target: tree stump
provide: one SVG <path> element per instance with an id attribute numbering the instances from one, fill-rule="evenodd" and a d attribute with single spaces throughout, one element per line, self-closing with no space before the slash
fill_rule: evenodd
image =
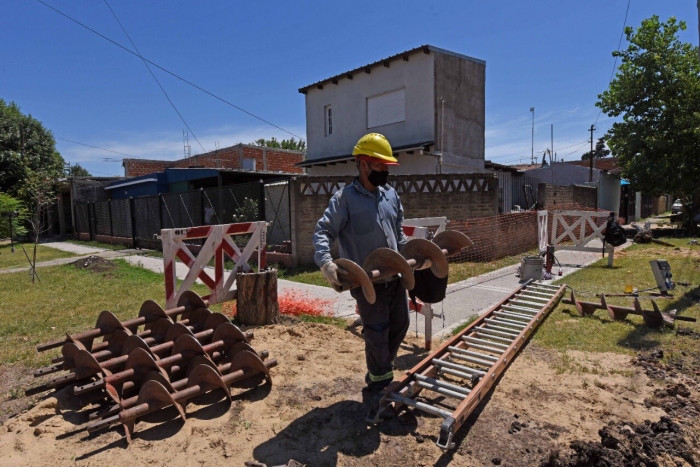
<path id="1" fill-rule="evenodd" d="M 240 273 L 236 274 L 237 293 L 237 315 L 239 323 L 243 325 L 262 325 L 279 323 L 280 319 L 280 315 L 277 290 L 277 270 L 271 269 L 256 273 Z"/>

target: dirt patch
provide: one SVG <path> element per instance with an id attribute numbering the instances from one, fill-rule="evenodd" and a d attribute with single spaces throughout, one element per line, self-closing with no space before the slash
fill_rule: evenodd
<path id="1" fill-rule="evenodd" d="M 529 344 L 497 384 L 496 388 L 457 434 L 456 448 L 444 454 L 435 444 L 442 419 L 407 410 L 374 427 L 363 422 L 367 407 L 362 394 L 365 368 L 361 328 L 342 328 L 290 320 L 285 324 L 255 329 L 254 348 L 269 350 L 271 358 L 277 358 L 280 364 L 271 371 L 274 385 L 236 392 L 233 403 L 215 395 L 189 401 L 186 423 L 167 410 L 137 422 L 135 440 L 127 446 L 120 428 L 90 436 L 83 430 L 88 414 L 67 391 L 54 394 L 6 421 L 0 428 L 0 455 L 2 465 L 94 465 L 108 463 L 113 467 L 153 464 L 174 466 L 223 463 L 241 465 L 252 460 L 271 466 L 284 464 L 292 459 L 311 466 L 420 465 L 536 465 L 552 451 L 565 449 L 573 441 L 600 442 L 598 431 L 610 422 L 643 425 L 646 419 L 656 423 L 665 412 L 661 407 L 643 403 L 654 398 L 654 386 L 642 367 L 634 365 L 629 357 L 612 354 L 588 354 L 574 351 L 564 355 Z M 427 355 L 411 332 L 399 351 L 397 375 Z M 426 393 L 426 401 L 440 405 L 445 400 Z"/>
<path id="2" fill-rule="evenodd" d="M 71 263 L 70 264 L 77 268 L 103 274 L 103 276 L 108 277 L 110 272 L 117 268 L 117 266 L 114 262 L 98 256 L 89 256 Z"/>
<path id="3" fill-rule="evenodd" d="M 600 442 L 575 441 L 570 444 L 570 452 L 563 454 L 559 451 L 553 451 L 539 466 L 546 467 L 611 466 L 609 467 L 676 465 L 697 465 L 697 459 L 692 448 L 686 440 L 680 425 L 665 415 L 657 422 L 647 420 L 641 424 L 611 423 L 599 430 Z"/>

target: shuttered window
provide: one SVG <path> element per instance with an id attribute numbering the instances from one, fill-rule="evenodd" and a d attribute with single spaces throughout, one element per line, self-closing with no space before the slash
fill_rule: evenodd
<path id="1" fill-rule="evenodd" d="M 367 99 L 367 129 L 405 121 L 405 89 L 394 91 L 376 96 Z"/>

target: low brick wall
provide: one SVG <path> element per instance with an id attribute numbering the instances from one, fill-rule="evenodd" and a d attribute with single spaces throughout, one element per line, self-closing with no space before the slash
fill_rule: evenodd
<path id="1" fill-rule="evenodd" d="M 392 176 L 390 182 L 398 192 L 404 208 L 406 218 L 415 218 L 445 216 L 449 219 L 462 219 L 492 216 L 498 213 L 498 180 L 494 174 L 480 173 L 478 174 L 457 174 Z M 293 178 L 290 182 L 290 191 L 292 211 L 292 253 L 296 264 L 313 264 L 314 251 L 312 237 L 316 225 L 325 210 L 332 195 L 347 184 L 352 182 L 353 177 L 323 177 L 302 176 Z"/>
<path id="2" fill-rule="evenodd" d="M 461 254 L 451 258 L 451 262 L 488 262 L 508 256 L 515 256 L 537 247 L 538 243 L 537 216 L 536 211 L 527 211 L 523 212 L 504 214 L 460 221 L 450 221 L 447 227 L 450 230 L 460 231 L 469 237 L 475 245 L 464 250 Z"/>

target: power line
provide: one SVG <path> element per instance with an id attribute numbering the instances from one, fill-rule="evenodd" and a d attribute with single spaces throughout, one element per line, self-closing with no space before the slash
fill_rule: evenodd
<path id="1" fill-rule="evenodd" d="M 163 87 L 155 75 L 146 61 L 142 58 L 143 63 L 165 96 L 168 101 L 175 111 L 183 123 L 205 153 L 207 152 L 192 130 Z M 122 30 L 140 57 L 140 51 L 124 27 L 114 11 L 107 1 L 108 0 L 104 0 L 104 2 L 112 14 Z"/>
<path id="2" fill-rule="evenodd" d="M 168 74 L 185 83 L 224 103 L 252 117 L 301 140 L 306 141 L 305 139 L 287 130 L 232 103 L 217 95 L 170 71 L 148 59 L 116 42 L 77 20 L 41 0 L 36 1 L 51 9 L 57 13 L 109 42 L 127 52 L 138 57 Z"/>
<path id="3" fill-rule="evenodd" d="M 581 143 L 575 143 L 571 145 L 556 149 L 555 152 L 558 151 L 579 145 L 588 143 L 588 140 L 585 141 Z M 516 162 L 520 162 L 521 158 L 522 159 L 527 157 L 525 156 L 518 158 L 504 162 L 495 162 L 506 165 L 507 164 Z M 542 154 L 547 151 L 540 151 L 534 154 L 538 154 L 536 155 Z"/>
<path id="4" fill-rule="evenodd" d="M 113 153 L 130 157 L 134 157 L 134 156 L 124 153 L 99 147 L 88 144 L 75 141 L 59 137 L 54 137 L 57 139 L 65 141 L 84 146 L 89 147 L 100 150 Z"/>
<path id="5" fill-rule="evenodd" d="M 617 51 L 619 53 L 626 26 L 626 23 L 630 6 L 631 0 L 628 0 L 628 4 L 627 6 L 622 30 L 618 44 Z M 610 86 L 613 79 L 616 68 L 617 59 L 618 58 L 616 54 L 608 86 Z M 599 119 L 599 118 L 602 113 L 602 109 L 601 109 L 593 125 L 594 127 Z"/>
<path id="6" fill-rule="evenodd" d="M 563 157 L 567 157 L 572 154 L 576 152 L 577 152 L 583 148 L 583 146 L 589 143 L 589 141 L 585 141 L 577 148 L 571 152 L 561 158 L 563 159 Z"/>

